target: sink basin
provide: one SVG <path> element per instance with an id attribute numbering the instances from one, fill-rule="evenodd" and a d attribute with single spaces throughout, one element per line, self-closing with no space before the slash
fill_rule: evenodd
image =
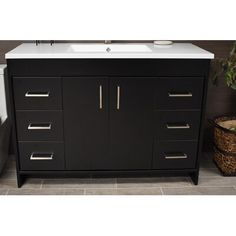
<path id="1" fill-rule="evenodd" d="M 147 45 L 137 44 L 72 44 L 71 46 L 70 44 L 70 49 L 75 52 L 82 53 L 129 53 L 152 52 L 152 51 Z"/>

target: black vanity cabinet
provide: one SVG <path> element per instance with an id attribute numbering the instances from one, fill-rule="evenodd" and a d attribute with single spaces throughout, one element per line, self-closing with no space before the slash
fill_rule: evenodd
<path id="1" fill-rule="evenodd" d="M 138 176 L 153 176 L 165 174 L 172 175 L 190 175 L 196 185 L 198 181 L 199 163 L 199 157 L 201 153 L 203 126 L 209 64 L 210 60 L 204 59 L 8 59 L 9 85 L 12 112 L 11 117 L 14 125 L 13 136 L 15 144 L 17 167 L 18 186 L 22 185 L 24 177 L 31 176 Z"/>
<path id="2" fill-rule="evenodd" d="M 89 170 L 94 168 L 94 164 L 97 163 L 97 159 L 104 163 L 109 159 L 108 154 L 109 135 L 108 130 L 109 132 L 108 95 L 108 79 L 104 77 L 62 77 L 63 84 L 63 96 L 64 118 L 65 146 L 66 169 L 71 170 Z"/>
<path id="3" fill-rule="evenodd" d="M 137 170 L 151 169 L 152 155 L 152 109 L 153 105 L 152 84 L 152 79 L 145 77 L 110 77 L 110 105 L 109 113 L 110 121 L 109 125 L 110 135 L 110 141 L 109 152 L 111 158 L 109 162 L 108 168 L 115 170 L 115 169 L 122 170 Z"/>
<path id="4" fill-rule="evenodd" d="M 151 124 L 152 112 L 152 101 L 153 103 L 151 80 L 147 78 L 127 77 L 63 77 L 63 96 L 64 120 L 66 169 L 71 170 L 120 170 L 151 169 L 152 153 L 152 128 Z"/>

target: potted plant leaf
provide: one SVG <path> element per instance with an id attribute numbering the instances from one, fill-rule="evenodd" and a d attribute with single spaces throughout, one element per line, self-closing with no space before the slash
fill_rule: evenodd
<path id="1" fill-rule="evenodd" d="M 223 175 L 230 176 L 236 175 L 236 116 L 223 116 L 215 118 L 213 121 L 214 127 L 214 160 L 216 164 L 222 173 Z M 229 55 L 226 59 L 220 59 L 216 60 L 216 70 L 213 76 L 213 80 L 214 84 L 217 84 L 219 76 L 222 75 L 228 87 L 232 88 L 236 93 L 236 40 L 233 45 L 232 49 Z"/>

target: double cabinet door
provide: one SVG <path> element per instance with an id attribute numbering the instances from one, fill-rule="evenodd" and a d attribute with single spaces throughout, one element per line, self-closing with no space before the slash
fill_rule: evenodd
<path id="1" fill-rule="evenodd" d="M 71 170 L 126 170 L 151 169 L 152 160 L 153 131 L 152 126 L 153 92 L 152 80 L 144 77 L 62 77 L 63 89 L 64 130 L 66 169 Z"/>

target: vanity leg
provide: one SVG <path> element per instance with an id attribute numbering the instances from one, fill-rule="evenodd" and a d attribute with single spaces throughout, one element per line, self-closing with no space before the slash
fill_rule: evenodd
<path id="1" fill-rule="evenodd" d="M 24 176 L 18 174 L 17 177 L 17 184 L 18 188 L 21 188 L 23 184 L 25 179 Z"/>
<path id="2" fill-rule="evenodd" d="M 191 173 L 190 176 L 192 180 L 195 185 L 198 185 L 199 175 L 199 171 L 198 171 Z"/>

